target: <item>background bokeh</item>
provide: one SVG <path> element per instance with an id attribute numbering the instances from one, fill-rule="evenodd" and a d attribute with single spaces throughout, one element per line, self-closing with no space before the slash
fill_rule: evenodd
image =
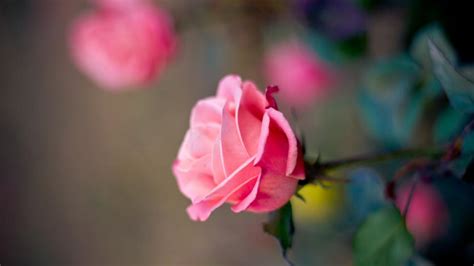
<path id="1" fill-rule="evenodd" d="M 0 8 L 0 265 L 11 265 L 284 265 L 277 242 L 260 229 L 267 215 L 243 214 L 235 215 L 227 208 L 220 208 L 204 223 L 190 221 L 185 211 L 189 202 L 179 191 L 171 171 L 171 166 L 188 125 L 189 113 L 196 100 L 214 94 L 219 79 L 229 73 L 236 73 L 257 83 L 262 90 L 265 86 L 261 67 L 265 48 L 275 40 L 295 37 L 303 30 L 285 1 L 262 1 L 255 5 L 247 1 L 190 1 L 180 0 L 154 1 L 175 16 L 179 37 L 178 54 L 158 79 L 146 89 L 120 93 L 112 93 L 99 89 L 71 63 L 67 39 L 69 28 L 74 18 L 90 6 L 86 0 L 1 0 Z M 342 157 L 361 153 L 370 148 L 356 109 L 355 90 L 368 60 L 390 56 L 402 49 L 402 29 L 408 14 L 401 9 L 391 8 L 378 10 L 368 20 L 368 57 L 339 66 L 340 82 L 332 95 L 299 115 L 297 124 L 305 133 L 310 155 L 324 154 L 324 158 Z M 322 214 L 310 218 L 318 221 L 305 224 L 296 216 L 297 230 L 293 256 L 298 265 L 313 265 L 331 260 L 331 265 L 351 265 L 351 240 L 341 222 L 331 223 L 334 213 L 328 210 L 341 208 L 345 201 L 337 194 L 342 188 L 313 199 Z"/>

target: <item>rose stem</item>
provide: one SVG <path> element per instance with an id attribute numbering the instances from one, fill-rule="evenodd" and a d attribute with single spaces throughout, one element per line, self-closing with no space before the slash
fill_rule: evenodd
<path id="1" fill-rule="evenodd" d="M 399 150 L 388 152 L 378 153 L 360 156 L 358 157 L 338 160 L 330 161 L 322 163 L 315 165 L 321 171 L 339 170 L 343 168 L 350 168 L 368 164 L 374 164 L 388 161 L 392 160 L 403 159 L 409 159 L 418 157 L 422 157 L 439 158 L 444 154 L 444 150 L 440 149 L 407 149 L 403 150 Z"/>

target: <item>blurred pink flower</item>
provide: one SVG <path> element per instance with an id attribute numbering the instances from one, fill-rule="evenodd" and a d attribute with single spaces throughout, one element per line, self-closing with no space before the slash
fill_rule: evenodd
<path id="1" fill-rule="evenodd" d="M 327 64 L 317 57 L 317 55 L 309 48 L 297 41 L 280 44 L 270 49 L 265 56 L 264 71 L 267 81 L 271 84 L 278 85 L 281 90 L 281 99 L 291 105 L 302 107 L 307 106 L 327 94 L 329 87 L 333 86 L 335 82 L 335 74 L 333 69 Z"/>
<path id="2" fill-rule="evenodd" d="M 447 209 L 439 193 L 430 184 L 419 183 L 416 186 L 407 214 L 407 226 L 409 230 L 414 236 L 417 246 L 422 246 L 440 236 L 446 228 L 448 223 L 448 216 Z M 411 191 L 412 185 L 410 184 L 401 188 L 400 192 L 398 193 L 396 202 L 399 209 L 403 212 L 404 210 Z"/>
<path id="3" fill-rule="evenodd" d="M 132 7 L 139 5 L 142 5 L 150 3 L 150 0 L 91 0 L 93 3 L 102 8 L 113 9 L 124 9 Z"/>
<path id="4" fill-rule="evenodd" d="M 187 210 L 190 217 L 194 220 L 206 220 L 212 211 L 226 202 L 232 204 L 232 211 L 268 212 L 279 208 L 287 202 L 295 191 L 298 180 L 304 179 L 304 169 L 302 155 L 298 142 L 288 122 L 276 106 L 271 94 L 275 88 L 269 89 L 265 97 L 251 81 L 242 82 L 240 77 L 230 75 L 222 79 L 218 87 L 217 95 L 198 101 L 191 112 L 190 127 L 186 134 L 173 167 L 179 188 L 184 195 L 192 200 L 192 204 Z"/>
<path id="5" fill-rule="evenodd" d="M 129 89 L 134 86 L 144 85 L 158 75 L 175 51 L 176 39 L 171 20 L 167 13 L 150 5 L 137 5 L 123 10 L 100 8 L 80 17 L 72 27 L 70 42 L 73 59 L 81 71 L 95 81 L 100 86 L 106 89 L 115 91 Z"/>

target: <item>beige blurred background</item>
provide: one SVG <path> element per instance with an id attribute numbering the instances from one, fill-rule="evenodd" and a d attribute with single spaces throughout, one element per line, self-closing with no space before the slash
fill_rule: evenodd
<path id="1" fill-rule="evenodd" d="M 234 215 L 227 207 L 219 208 L 206 223 L 191 222 L 184 209 L 190 203 L 179 191 L 170 169 L 187 126 L 190 109 L 196 100 L 214 93 L 219 79 L 227 73 L 237 73 L 246 79 L 253 79 L 263 89 L 260 67 L 265 41 L 262 36 L 264 20 L 285 18 L 287 14 L 276 11 L 263 19 L 242 9 L 236 15 L 229 11 L 197 22 L 192 21 L 200 12 L 192 7 L 201 1 L 168 0 L 156 3 L 185 18 L 178 19 L 180 34 L 179 52 L 173 62 L 149 89 L 124 93 L 108 93 L 98 88 L 72 65 L 68 52 L 67 35 L 70 22 L 90 5 L 84 0 L 22 0 L 20 5 L 13 0 L 6 0 L 0 19 L 0 175 L 0 265 L 7 265 L 284 265 L 277 242 L 262 232 L 261 223 L 266 219 L 266 215 L 244 214 Z M 310 153 L 322 152 L 327 157 L 348 155 L 360 150 L 365 141 L 360 136 L 360 127 L 354 107 L 351 86 L 343 86 L 338 96 L 328 102 L 319 104 L 301 119 L 309 140 Z M 336 254 L 331 255 L 334 265 L 350 265 L 350 241 L 346 240 L 348 246 L 340 246 Z M 317 256 L 318 250 L 305 246 L 306 256 Z M 304 252 L 298 233 L 295 254 Z M 356 83 L 355 73 L 345 71 L 350 84 Z M 334 237 L 318 240 L 330 244 Z M 351 149 L 340 150 L 343 144 L 349 144 Z"/>

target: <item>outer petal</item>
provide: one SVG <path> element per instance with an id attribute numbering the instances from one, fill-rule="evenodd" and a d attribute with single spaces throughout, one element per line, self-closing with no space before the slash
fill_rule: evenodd
<path id="1" fill-rule="evenodd" d="M 224 161 L 222 157 L 222 153 L 221 144 L 220 138 L 216 140 L 216 141 L 213 148 L 212 159 L 212 169 L 214 180 L 216 184 L 221 183 L 226 177 L 225 171 L 224 168 Z"/>
<path id="2" fill-rule="evenodd" d="M 178 155 L 178 160 L 186 157 L 191 158 L 199 158 L 207 154 L 211 154 L 214 143 L 217 138 L 219 134 L 219 130 L 217 126 L 207 125 L 209 126 L 199 125 L 199 126 L 189 129 L 186 135 Z"/>
<path id="3" fill-rule="evenodd" d="M 279 208 L 288 202 L 288 201 L 294 193 L 296 189 L 298 181 L 297 179 L 291 178 L 284 176 L 275 175 L 270 173 L 264 173 L 262 175 L 256 196 L 252 201 L 252 203 L 244 210 L 248 211 L 260 213 L 261 212 L 267 212 L 275 210 Z"/>
<path id="4" fill-rule="evenodd" d="M 222 120 L 222 111 L 225 104 L 225 100 L 214 97 L 210 97 L 205 99 L 198 101 L 194 107 L 191 113 L 190 123 L 191 127 L 199 125 L 203 125 L 214 124 L 220 125 Z"/>
<path id="5" fill-rule="evenodd" d="M 242 81 L 240 77 L 236 75 L 228 75 L 223 78 L 219 83 L 217 93 L 217 97 L 221 98 L 226 99 L 234 103 L 238 101 L 236 99 L 240 98 L 241 91 Z"/>
<path id="6" fill-rule="evenodd" d="M 297 179 L 302 180 L 305 178 L 305 170 L 303 154 L 301 148 L 301 146 L 298 142 L 298 156 L 297 160 L 296 165 L 293 171 L 289 176 L 290 176 Z"/>
<path id="7" fill-rule="evenodd" d="M 252 164 L 254 158 L 251 158 L 224 181 L 217 186 L 204 197 L 201 199 L 196 199 L 188 209 L 188 213 L 193 220 L 199 220 L 203 221 L 207 219 L 212 211 L 220 206 L 241 189 L 247 186 L 248 183 L 253 182 L 260 174 L 260 170 L 258 167 L 254 167 Z"/>
<path id="8" fill-rule="evenodd" d="M 229 105 L 229 103 L 227 103 L 223 111 L 223 116 L 221 132 L 220 138 L 221 140 L 221 151 L 222 157 L 224 164 L 224 170 L 227 177 L 246 161 L 250 157 L 245 148 L 244 144 L 243 144 L 238 131 L 236 122 L 235 118 L 231 112 Z"/>
<path id="9" fill-rule="evenodd" d="M 172 168 L 173 172 L 177 179 L 179 189 L 184 195 L 192 200 L 197 198 L 201 198 L 208 194 L 216 185 L 212 177 L 210 169 L 210 155 L 193 161 L 175 161 Z"/>
<path id="10" fill-rule="evenodd" d="M 197 202 L 200 201 L 223 197 L 226 196 L 231 196 L 232 190 L 236 187 L 240 187 L 246 183 L 250 180 L 254 179 L 260 175 L 261 169 L 258 167 L 253 166 L 253 162 L 254 158 L 252 157 L 243 164 L 231 175 L 218 185 L 204 197 L 202 199 L 198 199 Z"/>
<path id="11" fill-rule="evenodd" d="M 253 203 L 257 196 L 260 185 L 261 176 L 259 176 L 256 180 L 254 184 L 250 184 L 252 185 L 251 191 L 247 193 L 247 195 L 243 198 L 238 203 L 231 207 L 232 211 L 237 212 L 235 213 L 241 212 L 245 210 Z"/>
<path id="12" fill-rule="evenodd" d="M 264 116 L 262 123 L 262 128 L 257 152 L 255 162 L 255 164 L 260 166 L 267 171 L 283 176 L 292 176 L 300 158 L 297 140 L 288 122 L 284 117 L 282 113 L 272 108 L 268 108 Z M 304 179 L 304 175 L 292 177 L 299 179 Z"/>
<path id="13" fill-rule="evenodd" d="M 188 146 L 189 141 L 190 137 L 190 130 L 188 130 L 185 135 L 178 152 L 177 160 L 181 161 L 193 159 L 189 151 Z"/>
<path id="14" fill-rule="evenodd" d="M 243 86 L 242 93 L 237 106 L 236 112 L 236 116 L 238 127 L 240 137 L 248 153 L 252 155 L 256 153 L 258 145 L 258 139 L 260 135 L 262 117 L 265 111 L 265 107 L 267 103 L 263 95 L 252 82 L 245 82 Z"/>

